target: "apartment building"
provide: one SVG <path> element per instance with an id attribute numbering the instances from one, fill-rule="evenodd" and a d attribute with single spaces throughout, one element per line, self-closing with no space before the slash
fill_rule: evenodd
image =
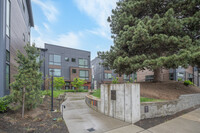
<path id="1" fill-rule="evenodd" d="M 24 53 L 24 49 L 23 48 L 26 44 L 30 42 L 30 33 L 31 29 L 34 25 L 32 12 L 31 1 L 29 0 L 0 0 L 0 51 L 1 49 L 0 56 L 0 97 L 4 96 L 8 94 L 9 94 L 10 90 L 9 84 L 14 81 L 14 77 L 13 77 L 17 72 L 16 68 L 17 64 L 15 60 L 14 60 L 16 56 L 17 50 L 19 50 L 23 53 Z"/>
<path id="2" fill-rule="evenodd" d="M 91 61 L 92 71 L 92 87 L 95 89 L 99 88 L 101 83 L 102 84 L 112 83 L 113 77 L 117 77 L 120 79 L 118 80 L 121 84 L 122 83 L 129 81 L 130 78 L 134 79 L 133 80 L 137 78 L 137 74 L 133 74 L 127 75 L 126 74 L 120 75 L 113 72 L 115 71 L 108 69 L 110 68 L 104 67 L 100 64 L 103 63 L 103 60 L 97 57 Z"/>
<path id="3" fill-rule="evenodd" d="M 84 89 L 90 89 L 91 87 L 91 83 L 92 77 L 91 79 L 90 56 L 90 52 L 88 51 L 81 50 L 65 47 L 49 44 L 45 44 L 45 48 L 44 49 L 40 49 L 41 52 L 40 57 L 41 60 L 44 60 L 42 66 L 41 65 L 41 70 L 44 76 L 43 77 L 44 81 L 46 76 L 48 77 L 49 76 L 52 74 L 51 71 L 53 68 L 54 72 L 54 76 L 57 77 L 64 77 L 64 79 L 66 83 L 65 89 L 73 89 L 71 82 L 76 78 L 84 79 L 87 83 L 84 85 Z M 43 88 L 44 90 L 44 87 L 46 83 L 45 82 L 44 83 Z"/>
<path id="4" fill-rule="evenodd" d="M 121 83 L 129 81 L 130 76 L 134 81 L 135 82 L 146 82 L 153 81 L 154 79 L 154 72 L 152 71 L 147 70 L 139 71 L 137 73 L 129 75 L 126 75 L 124 74 L 120 76 L 120 75 L 114 73 L 114 71 L 102 66 L 101 63 L 103 63 L 103 60 L 97 57 L 91 62 L 92 66 L 92 87 L 95 88 L 95 89 L 100 87 L 100 84 L 105 83 L 111 83 L 113 78 L 111 77 L 119 77 L 119 82 L 121 82 Z M 184 68 L 180 66 L 176 69 L 172 69 L 166 70 L 168 69 L 162 69 L 161 74 L 160 72 L 161 77 L 160 81 L 168 81 L 173 80 L 177 81 L 180 80 L 185 81 L 183 80 L 188 80 L 192 81 L 195 85 L 200 86 L 200 80 L 198 70 L 198 68 L 189 66 L 187 69 Z"/>

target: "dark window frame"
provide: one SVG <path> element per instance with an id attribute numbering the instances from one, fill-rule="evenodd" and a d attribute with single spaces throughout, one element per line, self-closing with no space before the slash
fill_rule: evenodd
<path id="1" fill-rule="evenodd" d="M 75 74 L 76 73 L 76 69 L 72 69 L 72 73 Z"/>
<path id="2" fill-rule="evenodd" d="M 88 70 L 79 70 L 79 77 L 80 79 L 89 80 L 89 72 Z M 81 71 L 84 71 L 85 72 L 85 76 L 84 77 L 80 75 Z M 88 76 L 86 76 L 86 72 L 88 72 L 88 75 L 87 73 Z"/>
<path id="3" fill-rule="evenodd" d="M 81 68 L 89 68 L 88 65 L 89 64 L 88 60 L 83 58 L 79 58 L 78 61 L 80 69 Z M 82 64 L 80 64 L 80 60 L 83 60 L 84 63 Z M 85 60 L 87 63 L 85 65 Z"/>
<path id="4" fill-rule="evenodd" d="M 62 70 L 61 69 L 53 68 L 49 68 L 49 75 L 52 76 L 51 70 L 53 69 L 54 70 L 53 74 L 54 77 L 61 77 L 62 75 Z M 55 75 L 55 71 L 56 73 L 55 69 L 56 70 L 60 70 L 60 75 Z"/>
<path id="5" fill-rule="evenodd" d="M 105 73 L 104 76 L 105 79 L 113 79 L 112 78 L 112 73 Z M 111 77 L 109 78 L 109 75 L 111 75 Z"/>
<path id="6" fill-rule="evenodd" d="M 61 60 L 61 55 L 57 54 L 49 54 L 49 65 L 52 65 L 61 66 L 61 62 L 62 58 Z M 60 61 L 55 61 L 55 56 L 60 56 Z M 51 57 L 52 55 L 52 59 L 51 61 Z"/>
<path id="7" fill-rule="evenodd" d="M 71 58 L 71 62 L 76 62 L 76 58 Z"/>
<path id="8" fill-rule="evenodd" d="M 11 1 L 10 0 L 6 0 L 6 37 L 7 35 L 10 39 L 10 25 L 11 21 L 10 23 L 11 19 Z M 9 9 L 10 10 L 7 9 L 8 7 Z M 9 3 L 9 7 L 8 5 Z"/>
<path id="9" fill-rule="evenodd" d="M 5 75 L 6 83 L 6 90 L 9 90 L 10 88 L 10 66 L 7 62 L 6 65 L 6 77 Z M 8 66 L 8 70 L 7 72 L 7 68 Z"/>

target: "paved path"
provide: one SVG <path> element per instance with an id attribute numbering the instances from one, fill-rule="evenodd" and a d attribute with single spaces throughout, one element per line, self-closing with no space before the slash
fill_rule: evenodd
<path id="1" fill-rule="evenodd" d="M 91 132 L 92 133 L 100 133 L 104 132 L 109 133 L 200 133 L 200 109 L 191 112 L 179 117 L 156 126 L 148 129 L 149 130 L 145 130 L 135 125 L 130 124 L 104 115 L 97 112 L 93 110 L 87 106 L 84 100 L 84 96 L 87 94 L 81 93 L 68 93 L 67 96 L 67 100 L 62 104 L 66 105 L 66 107 L 63 112 L 65 121 L 70 133 L 89 133 L 88 129 L 94 128 L 92 129 L 96 130 Z"/>
<path id="2" fill-rule="evenodd" d="M 89 129 L 93 128 L 95 131 L 90 132 L 92 133 L 100 133 L 104 132 L 117 128 L 125 126 L 130 125 L 130 124 L 104 115 L 97 112 L 88 107 L 84 99 L 86 94 L 76 93 L 75 94 L 71 93 L 72 94 L 67 94 L 67 100 L 62 104 L 66 105 L 66 107 L 63 112 L 64 119 L 70 133 L 87 133 L 90 131 L 86 130 Z"/>
<path id="3" fill-rule="evenodd" d="M 198 109 L 196 110 L 181 116 L 174 119 L 161 124 L 151 128 L 147 130 L 142 130 L 138 131 L 134 130 L 131 130 L 132 126 L 128 126 L 120 128 L 107 132 L 108 133 L 200 133 L 200 109 Z"/>

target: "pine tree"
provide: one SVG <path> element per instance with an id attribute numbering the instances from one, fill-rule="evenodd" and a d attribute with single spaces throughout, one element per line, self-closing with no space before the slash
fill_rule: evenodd
<path id="1" fill-rule="evenodd" d="M 112 15 L 108 18 L 108 22 L 110 22 L 112 37 L 114 40 L 114 44 L 108 52 L 99 52 L 98 54 L 104 61 L 103 65 L 108 66 L 115 71 L 120 74 L 130 74 L 136 72 L 140 70 L 148 69 L 154 71 L 154 80 L 159 82 L 160 78 L 160 70 L 164 68 L 166 69 L 175 68 L 179 66 L 187 67 L 189 64 L 192 65 L 198 64 L 195 61 L 200 54 L 197 54 L 199 48 L 200 28 L 200 4 L 198 0 L 187 0 L 183 1 L 171 0 L 122 0 L 117 3 L 116 9 L 112 10 Z"/>
<path id="2" fill-rule="evenodd" d="M 24 115 L 24 109 L 28 109 L 29 110 L 36 107 L 41 101 L 41 95 L 40 90 L 41 92 L 42 77 L 42 73 L 38 71 L 40 67 L 42 62 L 40 60 L 38 63 L 37 59 L 39 56 L 39 52 L 37 48 L 36 48 L 34 44 L 32 46 L 28 44 L 24 47 L 26 53 L 25 55 L 18 50 L 17 54 L 16 59 L 15 59 L 18 64 L 17 69 L 18 69 L 18 73 L 14 76 L 15 78 L 15 80 L 12 84 L 11 82 L 12 95 L 14 96 L 13 99 L 16 102 L 14 103 L 19 103 L 19 107 L 22 107 L 22 118 Z"/>

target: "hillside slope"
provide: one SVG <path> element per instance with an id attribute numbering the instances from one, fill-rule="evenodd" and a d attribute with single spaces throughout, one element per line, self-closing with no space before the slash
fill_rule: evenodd
<path id="1" fill-rule="evenodd" d="M 141 91 L 140 93 L 142 97 L 146 97 L 160 99 L 171 100 L 176 99 L 181 95 L 185 94 L 189 94 L 200 93 L 200 88 L 199 88 L 195 86 L 186 86 L 182 83 L 184 82 L 168 81 L 166 82 L 161 82 L 157 83 L 151 82 L 140 82 Z"/>

